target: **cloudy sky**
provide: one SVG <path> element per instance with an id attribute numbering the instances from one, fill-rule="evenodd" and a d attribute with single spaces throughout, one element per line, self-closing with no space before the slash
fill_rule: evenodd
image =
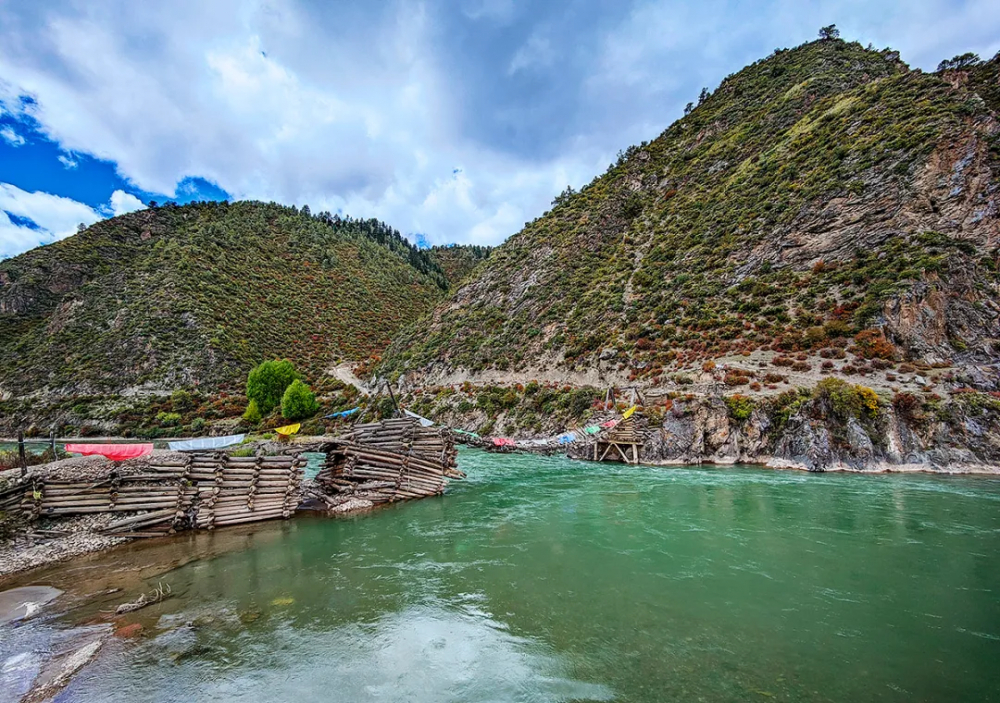
<path id="1" fill-rule="evenodd" d="M 607 168 L 619 150 L 663 131 L 704 86 L 714 88 L 724 76 L 775 50 L 813 39 L 819 26 L 836 22 L 846 38 L 900 50 L 909 65 L 931 71 L 941 59 L 970 50 L 987 57 L 1000 50 L 1000 17 L 996 0 L 701 0 L 697 2 L 624 0 L 468 0 L 436 1 L 174 0 L 168 2 L 112 0 L 0 0 L 0 258 L 73 233 L 78 225 L 139 208 L 145 201 L 221 198 L 272 200 L 385 220 L 415 241 L 497 244 L 546 209 L 553 196 L 568 185 L 579 187 Z"/>

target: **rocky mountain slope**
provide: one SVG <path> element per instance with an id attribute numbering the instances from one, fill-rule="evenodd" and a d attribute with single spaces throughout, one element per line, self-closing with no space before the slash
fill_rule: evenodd
<path id="1" fill-rule="evenodd" d="M 757 367 L 779 360 L 772 377 L 793 370 L 814 384 L 821 374 L 877 375 L 890 386 L 896 362 L 956 368 L 985 390 L 996 389 L 995 362 L 1000 355 L 998 170 L 1000 166 L 1000 132 L 995 108 L 997 59 L 961 72 L 926 73 L 908 68 L 894 51 L 875 51 L 841 40 L 823 40 L 779 52 L 731 76 L 655 140 L 628 149 L 607 171 L 578 192 L 566 190 L 550 209 L 494 251 L 477 273 L 422 321 L 397 336 L 386 355 L 383 372 L 406 373 L 410 383 L 542 379 L 683 389 L 683 380 L 777 392 L 781 388 Z M 753 367 L 738 368 L 749 354 Z"/>
<path id="2" fill-rule="evenodd" d="M 160 206 L 103 221 L 67 239 L 0 262 L 0 394 L 8 399 L 33 395 L 116 394 L 136 389 L 200 388 L 209 391 L 242 381 L 249 366 L 269 357 L 289 357 L 307 374 L 316 375 L 338 359 L 361 359 L 382 349 L 401 325 L 426 312 L 450 285 L 440 266 L 428 254 L 413 247 L 388 226 L 374 220 L 351 220 L 257 201 Z"/>
<path id="3" fill-rule="evenodd" d="M 451 285 L 455 287 L 463 282 L 481 262 L 487 258 L 492 250 L 492 247 L 473 245 L 447 245 L 430 247 L 426 252 L 430 259 L 438 265 Z"/>

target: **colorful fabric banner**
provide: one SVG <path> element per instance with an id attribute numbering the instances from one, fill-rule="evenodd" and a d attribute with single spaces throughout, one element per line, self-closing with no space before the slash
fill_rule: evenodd
<path id="1" fill-rule="evenodd" d="M 599 433 L 601 427 L 597 425 L 592 425 L 584 428 L 584 432 L 589 435 L 593 435 Z"/>
<path id="2" fill-rule="evenodd" d="M 600 424 L 600 427 L 607 429 L 615 427 L 618 423 L 618 420 L 610 420 Z"/>
<path id="3" fill-rule="evenodd" d="M 430 427 L 434 425 L 433 421 L 423 417 L 413 412 L 404 409 L 403 413 L 404 412 L 407 416 L 418 420 L 423 427 Z"/>
<path id="4" fill-rule="evenodd" d="M 557 436 L 557 442 L 562 445 L 563 444 L 568 444 L 576 441 L 576 436 L 573 432 L 569 432 L 561 435 Z"/>
<path id="5" fill-rule="evenodd" d="M 492 442 L 494 446 L 501 447 L 516 447 L 516 443 L 513 439 L 501 437 L 493 437 Z"/>
<path id="6" fill-rule="evenodd" d="M 623 419 L 627 419 L 631 417 L 633 413 L 637 410 L 638 405 L 633 405 L 632 407 L 627 410 L 623 413 Z"/>
<path id="7" fill-rule="evenodd" d="M 476 433 L 457 428 L 452 428 L 453 431 L 459 434 L 467 436 L 478 439 L 481 436 Z"/>
<path id="8" fill-rule="evenodd" d="M 146 444 L 65 444 L 65 451 L 85 455 L 101 455 L 114 461 L 119 461 L 143 456 L 152 452 L 154 447 L 152 443 Z"/>
<path id="9" fill-rule="evenodd" d="M 342 417 L 346 417 L 355 413 L 360 410 L 359 406 L 351 409 L 337 412 L 324 416 L 324 419 L 329 419 Z"/>
<path id="10" fill-rule="evenodd" d="M 234 435 L 221 437 L 209 437 L 178 441 L 168 443 L 169 449 L 173 451 L 186 451 L 212 449 L 219 449 L 241 443 L 245 439 L 245 434 Z"/>
<path id="11" fill-rule="evenodd" d="M 298 432 L 301 426 L 301 423 L 296 423 L 278 428 L 274 430 L 277 434 L 282 435 L 289 436 L 294 434 Z"/>

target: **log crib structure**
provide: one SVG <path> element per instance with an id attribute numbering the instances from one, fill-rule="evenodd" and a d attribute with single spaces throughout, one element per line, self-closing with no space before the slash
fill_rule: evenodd
<path id="1" fill-rule="evenodd" d="M 355 426 L 349 434 L 321 446 L 320 450 L 326 454 L 325 466 L 316 477 L 316 489 L 311 494 L 336 512 L 371 507 L 375 505 L 442 494 L 450 479 L 464 478 L 465 474 L 457 469 L 457 453 L 451 431 L 445 428 L 424 427 L 410 417 Z"/>
<path id="2" fill-rule="evenodd" d="M 320 443 L 295 445 L 276 455 L 232 456 L 222 450 L 156 453 L 143 458 L 143 462 L 85 477 L 57 471 L 30 472 L 0 491 L 0 510 L 19 513 L 30 522 L 43 518 L 58 518 L 101 513 L 114 517 L 98 530 L 107 535 L 127 537 L 154 537 L 191 529 L 204 529 L 291 517 L 307 496 L 331 512 L 349 512 L 385 503 L 443 494 L 449 479 L 465 477 L 456 467 L 456 451 L 449 431 L 422 427 L 414 420 L 407 418 L 356 426 L 347 435 Z M 323 451 L 326 455 L 323 469 L 314 482 L 304 479 L 305 451 Z"/>

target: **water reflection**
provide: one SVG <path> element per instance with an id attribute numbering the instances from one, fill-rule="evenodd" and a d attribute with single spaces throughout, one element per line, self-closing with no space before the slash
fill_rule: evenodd
<path id="1" fill-rule="evenodd" d="M 608 687 L 572 680 L 563 659 L 539 642 L 511 634 L 506 627 L 476 607 L 474 597 L 465 608 L 429 604 L 384 615 L 375 621 L 346 623 L 336 628 L 304 627 L 276 609 L 253 619 L 231 612 L 217 613 L 207 622 L 205 613 L 192 612 L 189 623 L 171 628 L 134 652 L 129 667 L 142 666 L 143 677 L 131 676 L 115 662 L 106 661 L 90 669 L 67 690 L 63 699 L 87 701 L 288 701 L 331 700 L 354 701 L 610 701 L 613 695 Z"/>

